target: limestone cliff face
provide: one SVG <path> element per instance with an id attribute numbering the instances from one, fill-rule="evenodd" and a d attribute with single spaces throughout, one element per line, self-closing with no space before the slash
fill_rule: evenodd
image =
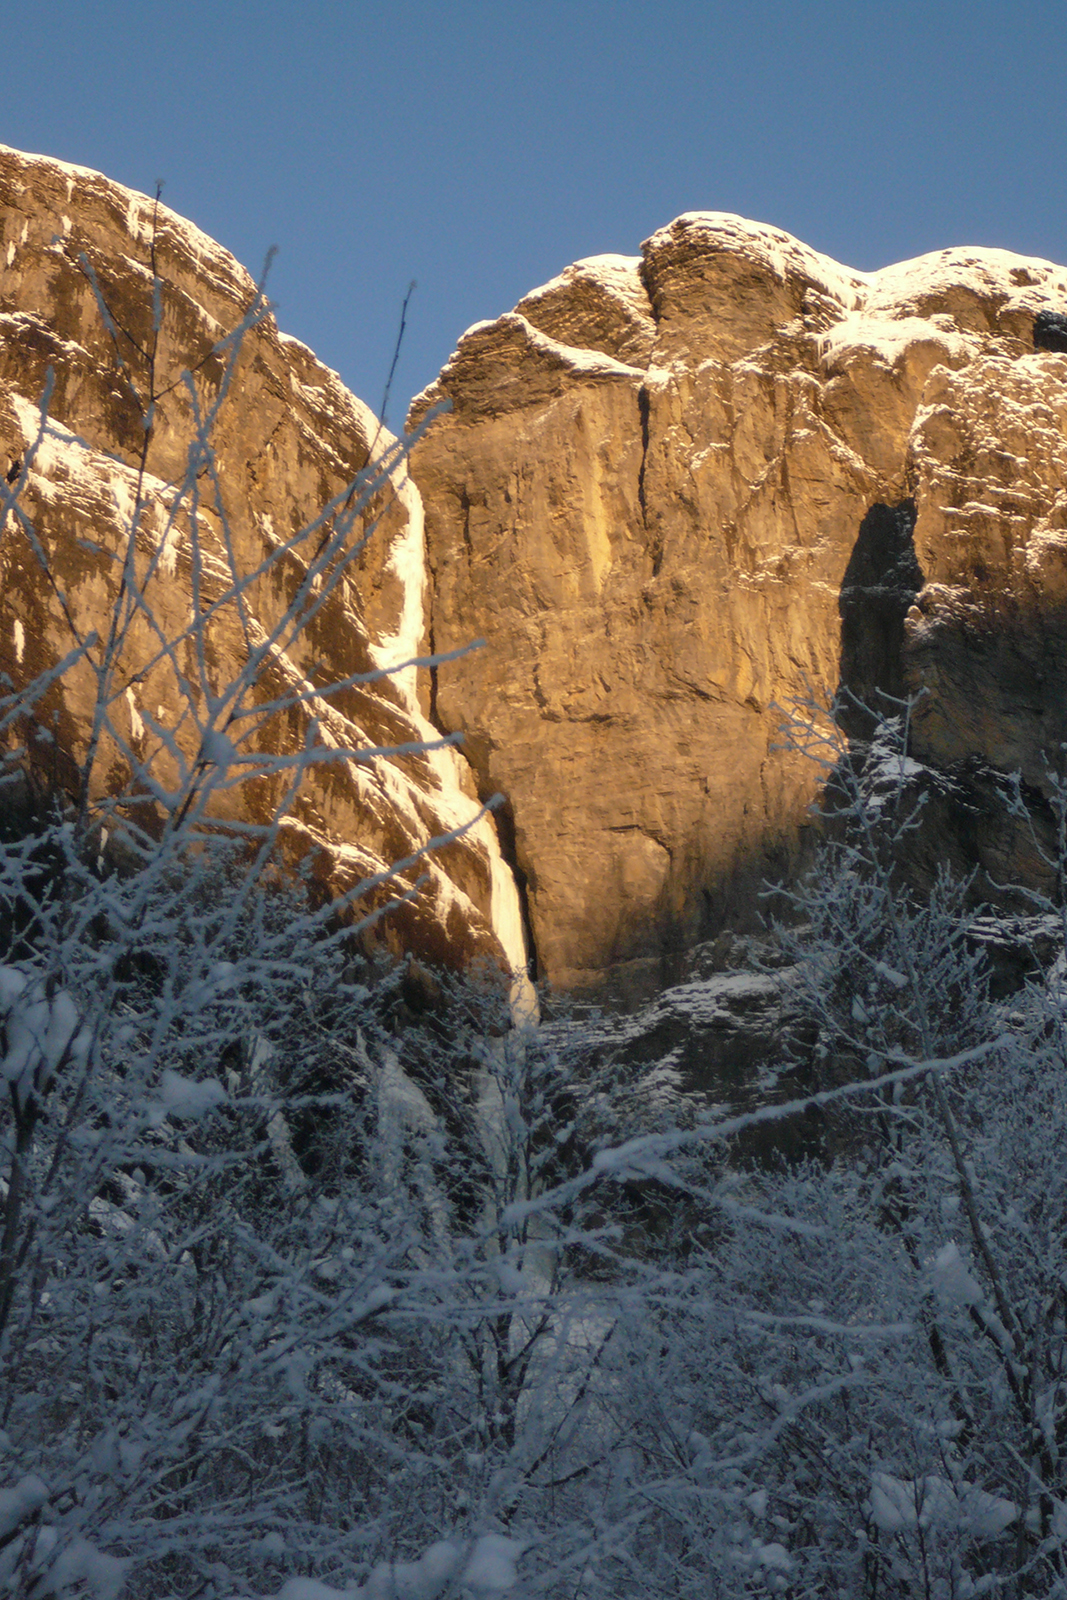
<path id="1" fill-rule="evenodd" d="M 639 258 L 602 257 L 579 263 L 502 318 L 470 329 L 436 384 L 413 404 L 414 423 L 441 397 L 453 405 L 416 448 L 412 468 L 426 505 L 433 648 L 445 651 L 478 634 L 487 647 L 437 684 L 432 712 L 440 727 L 464 730 L 482 790 L 504 790 L 541 970 L 563 986 L 653 987 L 670 967 L 663 959 L 721 925 L 753 922 L 759 882 L 785 868 L 798 850 L 819 772 L 778 743 L 779 705 L 846 687 L 865 699 L 926 689 L 915 716 L 914 753 L 937 767 L 1019 769 L 1038 790 L 1045 781 L 1044 755 L 1067 736 L 1067 323 L 1067 269 L 993 250 L 952 249 L 868 275 L 842 267 L 778 231 L 721 214 L 688 214 L 651 237 Z"/>
<path id="2" fill-rule="evenodd" d="M 0 467 L 17 499 L 0 539 L 0 671 L 18 686 L 47 671 L 114 613 L 132 516 L 142 604 L 119 640 L 94 785 L 114 793 L 150 771 L 164 787 L 196 755 L 197 717 L 267 640 L 270 654 L 257 683 L 265 714 L 246 750 L 297 748 L 316 724 L 333 746 L 411 747 L 439 730 L 464 732 L 470 766 L 453 751 L 385 753 L 310 771 L 289 812 L 293 853 L 313 847 L 326 886 L 341 890 L 457 828 L 466 832 L 417 869 L 429 875 L 393 927 L 395 944 L 453 961 L 486 953 L 517 969 L 525 959 L 517 893 L 490 821 L 475 822 L 477 793 L 507 795 L 501 833 L 523 883 L 541 971 L 558 984 L 639 995 L 675 977 L 678 954 L 725 925 L 743 931 L 757 920 L 759 886 L 796 860 L 820 773 L 779 741 L 780 704 L 849 689 L 862 699 L 918 693 L 911 754 L 949 777 L 920 846 L 931 857 L 987 867 L 992 878 L 1041 875 L 1026 830 L 974 824 L 1002 772 L 1020 771 L 1039 805 L 1067 727 L 1067 270 L 989 250 L 950 250 L 869 275 L 840 266 L 775 230 L 719 214 L 684 216 L 646 242 L 641 258 L 601 257 L 575 265 L 499 320 L 474 327 L 411 418 L 451 400 L 415 448 L 412 483 L 400 465 L 349 530 L 357 555 L 296 637 L 276 630 L 300 595 L 315 594 L 318 544 L 339 527 L 369 455 L 389 445 L 370 414 L 312 354 L 260 316 L 232 356 L 226 338 L 255 305 L 256 285 L 229 255 L 166 209 L 95 174 L 0 148 Z M 88 646 L 16 733 L 51 780 L 70 786 L 84 762 L 99 681 Z M 481 637 L 486 647 L 431 674 L 409 667 L 370 683 L 359 676 Z M 197 417 L 217 406 L 210 457 L 187 475 Z M 202 662 L 189 643 L 193 598 L 204 623 Z M 241 603 L 220 601 L 233 571 L 246 578 Z M 270 703 L 300 689 L 280 728 Z M 277 796 L 242 800 L 253 821 Z M 317 689 L 341 678 L 349 686 L 326 702 Z"/>
<path id="3" fill-rule="evenodd" d="M 105 633 L 115 612 L 133 520 L 140 603 L 127 614 L 108 691 L 107 727 L 92 776 L 95 791 L 120 792 L 146 772 L 165 787 L 182 763 L 195 759 L 201 714 L 246 668 L 252 651 L 266 652 L 255 690 L 264 716 L 235 730 L 236 755 L 300 747 L 315 722 L 326 745 L 361 748 L 409 746 L 436 735 L 420 712 L 414 667 L 324 698 L 317 688 L 414 658 L 423 634 L 424 552 L 420 501 L 401 465 L 351 527 L 348 547 L 362 547 L 340 581 L 307 576 L 323 539 L 337 529 L 371 452 L 389 448 L 371 415 L 313 355 L 263 316 L 245 331 L 235 362 L 226 339 L 256 303 L 256 284 L 226 252 L 166 208 L 88 171 L 0 148 L 0 467 L 17 496 L 0 540 L 0 668 L 17 687 L 51 668 L 94 631 Z M 416 853 L 430 839 L 465 827 L 462 837 L 402 875 L 401 886 L 428 875 L 387 936 L 434 958 L 454 960 L 480 953 L 521 967 L 523 950 L 514 881 L 502 862 L 492 821 L 473 822 L 478 810 L 466 765 L 450 750 L 320 764 L 307 774 L 290 808 L 287 833 L 293 853 L 315 852 L 317 874 L 334 893 Z M 85 761 L 99 685 L 100 646 L 93 646 L 53 684 L 18 737 L 47 735 L 45 763 L 63 785 Z M 279 798 L 266 778 L 216 808 L 267 814 Z M 198 420 L 217 406 L 210 458 L 202 453 L 191 482 L 187 463 Z M 295 637 L 283 618 L 302 602 L 308 623 Z M 271 697 L 291 698 L 295 685 L 299 701 L 272 721 Z M 191 606 L 211 621 L 191 631 Z M 49 387 L 47 428 L 42 432 L 41 401 Z M 153 277 L 162 289 L 154 312 Z"/>

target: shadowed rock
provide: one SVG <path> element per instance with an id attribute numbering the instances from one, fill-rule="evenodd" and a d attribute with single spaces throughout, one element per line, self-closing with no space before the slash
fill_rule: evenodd
<path id="1" fill-rule="evenodd" d="M 1067 353 L 1067 314 L 1050 311 L 1043 311 L 1038 313 L 1034 320 L 1034 349 L 1045 349 L 1060 353 Z"/>

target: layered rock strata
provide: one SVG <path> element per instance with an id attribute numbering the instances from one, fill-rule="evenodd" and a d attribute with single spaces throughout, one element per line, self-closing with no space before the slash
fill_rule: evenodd
<path id="1" fill-rule="evenodd" d="M 847 691 L 867 703 L 919 692 L 911 737 L 918 760 L 956 773 L 1021 770 L 1035 793 L 1049 792 L 1046 759 L 1067 737 L 1067 356 L 1062 352 L 1067 269 L 989 249 L 950 249 L 868 275 L 839 265 L 778 231 L 723 214 L 689 214 L 652 236 L 639 258 L 601 257 L 578 263 L 500 319 L 471 328 L 434 386 L 413 404 L 412 424 L 444 397 L 452 406 L 416 447 L 412 470 L 426 503 L 433 648 L 446 651 L 476 633 L 488 641 L 462 672 L 438 683 L 431 711 L 440 728 L 464 730 L 481 791 L 504 790 L 540 969 L 558 984 L 641 994 L 669 977 L 674 953 L 727 924 L 742 929 L 758 921 L 760 885 L 795 862 L 822 774 L 799 750 L 781 746 L 782 707 Z M 1016 854 L 1017 840 L 997 847 L 994 867 Z"/>
<path id="2" fill-rule="evenodd" d="M 400 454 L 369 412 L 304 346 L 279 334 L 251 277 L 225 251 L 165 207 L 86 170 L 0 148 L 0 459 L 8 495 L 0 557 L 0 669 L 15 688 L 54 673 L 29 715 L 7 729 L 49 784 L 71 792 L 87 782 L 93 798 L 175 788 L 199 759 L 228 768 L 212 794 L 210 814 L 263 823 L 273 816 L 291 779 L 283 758 L 312 744 L 318 749 L 285 809 L 282 840 L 290 858 L 310 856 L 325 893 L 336 894 L 410 863 L 363 906 L 407 890 L 407 903 L 378 926 L 387 943 L 452 963 L 481 955 L 520 969 L 525 959 L 514 882 L 455 750 L 419 748 L 439 738 L 419 709 L 415 660 L 422 640 L 425 575 L 421 506 Z M 227 698 L 243 682 L 242 717 L 228 721 Z M 429 839 L 452 840 L 422 856 Z"/>

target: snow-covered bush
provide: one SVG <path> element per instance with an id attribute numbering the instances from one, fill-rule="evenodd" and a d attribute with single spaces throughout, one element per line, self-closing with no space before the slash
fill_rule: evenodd
<path id="1" fill-rule="evenodd" d="M 150 1597 L 311 1590 L 317 1582 L 427 1595 L 459 1581 L 474 1595 L 509 1586 L 521 1544 L 509 1539 L 491 1495 L 464 1486 L 500 1413 L 497 1400 L 470 1408 L 477 1384 L 458 1382 L 473 1334 L 502 1304 L 516 1329 L 522 1261 L 512 1262 L 496 1217 L 472 1216 L 461 1243 L 454 1236 L 459 1209 L 438 1169 L 447 1164 L 447 1115 L 432 1110 L 375 1023 L 380 1000 L 357 981 L 352 957 L 364 907 L 377 917 L 390 874 L 373 874 L 327 905 L 308 893 L 292 855 L 289 807 L 305 775 L 319 765 L 391 754 L 343 746 L 316 719 L 294 750 L 273 731 L 343 687 L 276 673 L 278 653 L 292 648 L 354 563 L 404 454 L 392 444 L 314 522 L 274 550 L 267 568 L 301 555 L 307 570 L 266 638 L 250 619 L 246 597 L 271 571 L 241 572 L 222 506 L 204 511 L 200 482 L 215 479 L 211 432 L 245 333 L 268 308 L 260 295 L 242 325 L 215 350 L 222 375 L 210 405 L 187 383 L 194 425 L 184 482 L 168 487 L 166 529 L 147 528 L 147 442 L 131 500 L 113 610 L 52 669 L 0 695 L 5 825 L 0 850 L 0 1055 L 5 1099 L 0 1137 L 0 1586 L 11 1595 Z M 43 786 L 22 740 L 49 692 L 74 670 L 93 685 L 86 738 L 55 784 Z M 170 717 L 127 714 L 125 644 L 139 629 L 172 677 Z M 211 576 L 175 638 L 159 605 L 160 551 L 180 527 L 194 577 Z M 2 502 L 6 538 L 21 539 L 49 583 L 48 556 L 19 497 L 53 429 L 43 404 L 38 432 Z M 215 684 L 208 631 L 228 608 L 247 649 L 231 683 Z M 121 365 L 149 439 L 157 400 Z M 117 790 L 97 768 L 117 750 L 128 775 Z M 259 796 L 243 813 L 232 795 L 241 786 Z"/>
<path id="2" fill-rule="evenodd" d="M 657 1325 L 665 1364 L 641 1415 L 657 1418 L 652 1438 L 659 1449 L 666 1431 L 691 1462 L 686 1550 L 697 1527 L 722 1593 L 744 1593 L 748 1584 L 798 1595 L 963 1596 L 989 1592 L 1067 1594 L 1065 1428 L 1067 1117 L 1062 1047 L 1062 994 L 1041 974 L 1003 1006 L 991 1003 L 980 957 L 968 939 L 967 888 L 941 878 L 924 899 L 910 890 L 901 858 L 917 822 L 904 707 L 867 748 L 849 748 L 830 723 L 799 725 L 825 767 L 831 824 L 813 874 L 789 895 L 791 916 L 779 936 L 795 960 L 794 997 L 809 1026 L 800 1030 L 812 1099 L 833 1119 L 822 1162 L 789 1170 L 739 1173 L 704 1190 L 722 1218 L 707 1247 L 690 1255 Z"/>
<path id="3" fill-rule="evenodd" d="M 779 935 L 793 957 L 794 1000 L 807 1019 L 779 1081 L 803 1085 L 798 1099 L 688 1129 L 636 1135 L 593 1158 L 602 1181 L 674 1185 L 681 1234 L 644 1256 L 648 1271 L 616 1295 L 597 1388 L 598 1424 L 612 1440 L 602 1475 L 601 1536 L 588 1541 L 582 1592 L 612 1594 L 964 1597 L 985 1593 L 1067 1595 L 1065 1429 L 1067 1130 L 1061 991 L 1053 971 L 995 1005 L 971 940 L 964 890 L 944 880 L 923 900 L 899 870 L 900 848 L 916 821 L 904 721 L 880 728 L 874 750 L 850 749 L 826 723 L 805 733 L 819 742 L 832 783 L 832 825 L 810 879 L 792 892 L 791 916 Z M 831 1118 L 820 1161 L 783 1167 L 739 1165 L 730 1152 L 734 1133 L 792 1116 L 807 1106 Z"/>

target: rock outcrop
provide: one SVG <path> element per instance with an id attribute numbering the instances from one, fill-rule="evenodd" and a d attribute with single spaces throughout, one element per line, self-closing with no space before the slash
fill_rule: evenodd
<path id="1" fill-rule="evenodd" d="M 94 796 L 143 793 L 147 783 L 171 791 L 202 750 L 211 761 L 223 750 L 236 778 L 249 757 L 256 781 L 218 785 L 211 814 L 270 818 L 290 778 L 269 763 L 314 741 L 325 758 L 311 762 L 288 808 L 283 837 L 292 856 L 312 855 L 325 890 L 335 895 L 408 859 L 412 863 L 381 892 L 409 889 L 409 900 L 379 928 L 392 944 L 455 963 L 479 954 L 521 969 L 525 956 L 514 882 L 499 853 L 494 824 L 480 812 L 466 766 L 453 749 L 419 750 L 439 737 L 420 713 L 414 666 L 423 633 L 424 558 L 421 507 L 399 455 L 370 412 L 302 345 L 279 334 L 250 277 L 226 252 L 166 208 L 89 171 L 0 148 L 0 449 L 10 497 L 0 551 L 0 669 L 17 688 L 51 672 L 73 650 L 75 657 L 7 736 L 27 742 L 27 761 L 68 794 L 87 775 Z M 253 714 L 228 724 L 226 696 L 244 677 Z M 394 462 L 376 492 L 366 493 L 371 455 Z M 454 840 L 415 862 L 427 841 L 444 835 Z M 361 760 L 326 759 L 344 748 L 368 752 Z M 103 735 L 91 762 L 94 716 Z"/>
<path id="2" fill-rule="evenodd" d="M 517 877 L 540 971 L 558 985 L 636 1000 L 688 975 L 683 953 L 727 927 L 742 934 L 759 924 L 761 886 L 800 860 L 821 772 L 780 738 L 782 707 L 847 691 L 857 703 L 916 694 L 909 753 L 932 787 L 916 856 L 986 869 L 990 881 L 1040 878 L 1041 811 L 1067 740 L 1067 270 L 994 250 L 950 250 L 867 275 L 836 264 L 778 231 L 719 214 L 686 215 L 649 239 L 640 258 L 600 257 L 576 264 L 497 321 L 472 328 L 410 419 L 420 425 L 437 399 L 452 403 L 415 444 L 411 482 L 400 454 L 365 496 L 369 459 L 394 449 L 371 415 L 303 346 L 279 334 L 249 275 L 220 248 L 162 206 L 90 172 L 0 148 L 0 462 L 9 502 L 1 549 L 0 674 L 42 685 L 34 715 L 4 731 L 47 782 L 71 792 L 90 770 L 94 794 L 138 793 L 149 777 L 165 791 L 200 755 L 235 762 L 322 744 L 287 812 L 291 854 L 312 850 L 325 889 L 341 892 L 448 834 L 452 842 L 403 869 L 410 896 L 391 928 L 393 945 L 457 963 L 482 954 L 518 970 L 525 958 Z M 218 785 L 213 814 L 263 820 L 280 797 L 260 766 L 260 785 Z M 1020 772 L 1038 827 L 989 818 L 1004 773 Z M 231 726 L 218 709 L 252 660 L 258 715 Z M 130 596 L 101 686 L 101 642 L 86 643 Z M 404 664 L 423 654 L 457 652 L 478 636 L 486 647 L 432 672 Z M 440 733 L 465 735 L 465 753 L 417 748 Z M 478 801 L 505 794 L 496 822 L 478 816 Z M 861 737 L 868 724 L 854 702 L 845 723 Z M 102 735 L 91 763 L 92 723 L 103 704 Z M 337 748 L 367 751 L 362 760 L 328 759 Z M 211 453 L 197 437 L 210 415 Z"/>
<path id="3" fill-rule="evenodd" d="M 471 328 L 434 386 L 413 404 L 414 424 L 442 397 L 452 404 L 415 449 L 412 472 L 425 499 L 432 588 L 429 640 L 441 652 L 479 634 L 488 646 L 437 686 L 430 711 L 440 728 L 464 730 L 481 791 L 503 790 L 540 970 L 558 984 L 641 995 L 672 977 L 674 954 L 725 925 L 754 926 L 760 885 L 796 861 L 821 774 L 798 751 L 779 746 L 780 706 L 847 690 L 864 702 L 921 691 L 911 734 L 916 759 L 959 776 L 1020 769 L 1035 795 L 1047 790 L 1046 759 L 1067 737 L 1067 269 L 989 249 L 951 249 L 867 275 L 839 265 L 775 230 L 722 214 L 687 214 L 651 237 L 639 258 L 601 257 L 578 263 L 499 320 Z M 982 839 L 947 839 L 948 851 L 982 861 Z M 1003 867 L 1019 843 L 996 838 L 990 868 Z"/>

